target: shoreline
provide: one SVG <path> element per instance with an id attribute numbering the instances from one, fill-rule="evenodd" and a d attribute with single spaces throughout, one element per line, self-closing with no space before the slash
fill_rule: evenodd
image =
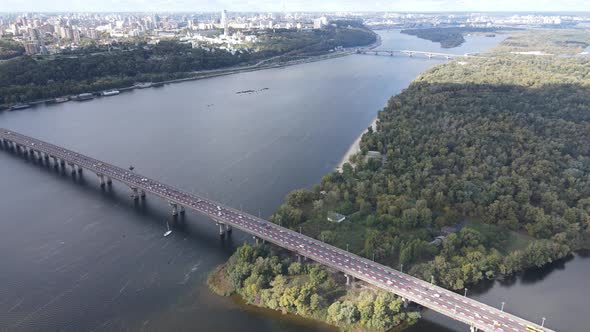
<path id="1" fill-rule="evenodd" d="M 368 127 L 363 130 L 360 134 L 355 140 L 349 147 L 343 156 L 338 164 L 335 168 L 335 171 L 342 172 L 342 168 L 345 163 L 349 162 L 350 158 L 361 151 L 360 147 L 360 143 L 363 135 L 368 131 Z M 375 131 L 376 130 L 376 126 L 378 119 L 378 115 L 372 121 L 369 126 Z"/>
<path id="2" fill-rule="evenodd" d="M 247 72 L 286 67 L 301 64 L 310 63 L 343 57 L 355 54 L 359 48 L 373 49 L 382 45 L 381 35 L 372 30 L 376 37 L 376 42 L 366 45 L 349 47 L 339 51 L 329 52 L 321 55 L 305 56 L 298 56 L 302 59 L 291 59 L 281 63 L 281 58 L 286 55 L 281 55 L 261 60 L 255 64 L 209 70 L 188 72 L 184 73 L 192 76 L 157 82 L 151 82 L 150 88 L 159 87 L 165 84 L 179 83 L 223 76 Z M 65 102 L 76 101 L 73 95 L 66 95 L 53 98 L 36 100 L 22 103 L 32 107 L 42 104 L 50 105 L 55 103 L 56 98 L 68 98 Z M 146 88 L 135 85 L 121 87 L 112 89 L 122 92 Z M 14 105 L 6 104 L 0 104 L 0 111 L 12 111 Z M 86 92 L 98 97 L 102 97 L 102 90 Z M 157 86 L 152 85 L 157 83 Z"/>
<path id="3" fill-rule="evenodd" d="M 201 71 L 197 72 L 191 72 L 192 76 L 164 81 L 150 83 L 159 85 L 149 87 L 151 88 L 157 88 L 163 85 L 193 81 L 236 74 L 270 69 L 287 67 L 301 64 L 310 63 L 327 60 L 353 55 L 355 51 L 351 49 L 345 49 L 347 50 L 319 55 L 306 57 L 299 59 L 290 60 L 283 62 L 272 63 L 273 60 L 281 60 L 275 57 L 263 60 L 255 64 L 246 66 L 226 68 L 214 70 Z M 44 104 L 48 105 L 53 104 L 56 98 L 67 97 L 68 101 L 76 101 L 71 94 L 59 97 L 47 99 L 36 100 L 24 103 L 33 107 L 37 105 Z M 122 93 L 128 91 L 146 88 L 141 88 L 136 85 L 112 89 L 118 90 Z M 0 106 L 0 111 L 14 111 L 10 108 L 14 105 L 4 104 Z M 99 97 L 103 96 L 98 96 L 103 90 L 87 92 Z M 270 64 L 263 64 L 270 61 Z"/>

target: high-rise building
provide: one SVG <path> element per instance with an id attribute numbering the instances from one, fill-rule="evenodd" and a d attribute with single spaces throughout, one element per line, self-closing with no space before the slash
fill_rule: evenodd
<path id="1" fill-rule="evenodd" d="M 25 50 L 27 55 L 31 55 L 39 53 L 40 51 L 39 43 L 36 41 L 30 41 L 25 43 Z"/>
<path id="2" fill-rule="evenodd" d="M 220 22 L 222 26 L 224 31 L 224 35 L 228 36 L 228 25 L 227 10 L 222 10 L 221 14 L 221 18 Z"/>
<path id="3" fill-rule="evenodd" d="M 79 44 L 81 39 L 80 32 L 77 28 L 73 30 L 73 39 L 75 43 Z"/>
<path id="4" fill-rule="evenodd" d="M 227 10 L 223 10 L 222 9 L 221 14 L 220 24 L 224 26 L 226 24 L 227 20 Z"/>

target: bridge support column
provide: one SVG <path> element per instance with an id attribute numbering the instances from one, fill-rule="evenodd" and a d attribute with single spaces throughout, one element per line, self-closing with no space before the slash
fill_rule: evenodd
<path id="1" fill-rule="evenodd" d="M 185 210 L 184 206 L 180 205 L 179 208 L 179 213 L 183 215 L 185 214 Z"/>
<path id="2" fill-rule="evenodd" d="M 260 238 L 256 237 L 257 236 L 253 236 L 254 241 L 255 239 L 255 244 L 258 245 L 260 244 Z"/>
<path id="3" fill-rule="evenodd" d="M 409 300 L 405 298 L 402 297 L 403 304 L 404 308 L 407 308 L 409 304 Z"/>
<path id="4" fill-rule="evenodd" d="M 109 186 L 112 185 L 112 179 L 111 178 L 107 176 L 107 178 L 106 182 Z"/>
<path id="5" fill-rule="evenodd" d="M 177 216 L 178 214 L 178 207 L 176 203 L 170 202 L 169 203 L 172 208 L 172 214 L 173 216 Z"/>
<path id="6" fill-rule="evenodd" d="M 232 226 L 231 225 L 227 225 L 226 223 L 226 233 L 231 234 L 233 229 L 232 230 Z"/>
<path id="7" fill-rule="evenodd" d="M 478 329 L 474 326 L 470 326 L 470 332 L 477 332 Z"/>
<path id="8" fill-rule="evenodd" d="M 63 167 L 65 167 L 65 163 L 66 164 L 65 160 L 61 159 L 60 160 L 60 165 Z"/>
<path id="9" fill-rule="evenodd" d="M 58 160 L 55 156 L 51 156 L 51 159 L 52 157 L 54 167 L 56 167 L 57 169 L 58 165 Z"/>
<path id="10" fill-rule="evenodd" d="M 345 274 L 344 275 L 346 279 L 346 285 L 349 286 L 351 285 L 351 278 L 353 277 L 349 276 L 351 275 Z"/>
<path id="11" fill-rule="evenodd" d="M 138 190 L 138 188 L 131 188 L 132 193 L 131 194 L 131 198 L 135 200 L 139 199 Z"/>
<path id="12" fill-rule="evenodd" d="M 217 225 L 219 226 L 219 236 L 223 238 L 225 235 L 225 228 L 223 223 L 219 223 L 218 221 Z"/>
<path id="13" fill-rule="evenodd" d="M 68 163 L 68 165 L 71 169 L 71 174 L 75 174 L 76 172 L 76 165 L 73 163 Z"/>
<path id="14" fill-rule="evenodd" d="M 140 197 L 143 199 L 145 199 L 146 195 L 145 191 L 143 189 L 141 190 L 140 191 Z"/>
<path id="15" fill-rule="evenodd" d="M 97 176 L 99 179 L 99 183 L 101 187 L 104 187 L 105 186 L 105 182 L 104 175 L 102 174 L 97 174 Z"/>

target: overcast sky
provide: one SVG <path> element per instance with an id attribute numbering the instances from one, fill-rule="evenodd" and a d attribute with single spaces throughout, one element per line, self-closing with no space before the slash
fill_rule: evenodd
<path id="1" fill-rule="evenodd" d="M 105 11 L 109 12 L 122 11 L 217 11 L 224 9 L 231 11 L 292 11 L 439 11 L 590 11 L 590 0 L 0 0 L 0 12 L 27 11 L 37 12 L 44 11 Z"/>

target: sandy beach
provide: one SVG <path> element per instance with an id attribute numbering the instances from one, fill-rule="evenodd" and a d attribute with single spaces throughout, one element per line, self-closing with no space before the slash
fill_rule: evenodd
<path id="1" fill-rule="evenodd" d="M 347 151 L 335 169 L 336 170 L 340 172 L 342 170 L 342 166 L 347 162 L 349 162 L 350 157 L 355 154 L 359 152 L 360 152 L 360 144 L 363 134 L 367 132 L 368 128 L 362 132 L 352 144 Z M 378 119 L 379 118 L 375 117 L 370 126 L 375 130 L 376 130 L 376 124 Z"/>

